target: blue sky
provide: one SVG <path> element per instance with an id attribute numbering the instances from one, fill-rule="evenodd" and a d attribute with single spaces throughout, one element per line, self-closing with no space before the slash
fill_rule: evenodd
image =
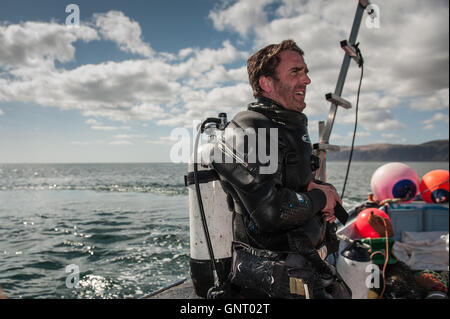
<path id="1" fill-rule="evenodd" d="M 253 100 L 246 72 L 246 60 L 254 52 L 265 45 L 289 38 L 294 39 L 304 50 L 312 81 L 308 88 L 306 100 L 312 141 L 317 142 L 317 121 L 326 119 L 329 105 L 322 96 L 334 90 L 343 55 L 338 42 L 348 37 L 358 1 L 341 0 L 331 1 L 320 0 L 148 1 L 76 1 L 80 11 L 81 27 L 75 28 L 66 27 L 66 6 L 71 2 L 55 1 L 1 1 L 0 8 L 0 162 L 153 162 L 170 161 L 171 133 L 176 128 L 192 129 L 193 121 L 225 111 L 231 117 Z M 437 139 L 448 139 L 449 113 L 448 54 L 448 1 L 434 0 L 430 1 L 410 0 L 394 1 L 373 1 L 379 10 L 379 27 L 369 24 L 364 16 L 358 39 L 366 62 L 360 102 L 359 129 L 356 144 L 387 143 L 417 144 Z M 330 143 L 349 146 L 353 130 L 354 110 L 339 110 Z M 360 69 L 352 62 L 342 95 L 355 105 Z"/>

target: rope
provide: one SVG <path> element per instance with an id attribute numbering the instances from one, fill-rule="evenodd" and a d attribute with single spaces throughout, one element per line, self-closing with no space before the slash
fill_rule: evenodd
<path id="1" fill-rule="evenodd" d="M 389 198 L 387 199 L 386 199 L 380 202 L 379 205 L 380 207 L 385 205 L 386 204 L 401 202 L 401 201 L 408 200 L 408 198 Z"/>
<path id="2" fill-rule="evenodd" d="M 389 241 L 387 227 L 385 219 L 383 217 L 383 222 L 385 226 L 385 233 L 386 249 L 385 264 L 384 262 L 382 277 L 383 275 L 383 289 L 378 299 L 380 299 L 382 298 L 385 291 L 386 286 L 385 277 L 385 273 L 389 258 Z"/>
<path id="3" fill-rule="evenodd" d="M 383 206 L 386 204 L 391 203 L 395 203 L 412 199 L 406 196 L 405 198 L 392 198 L 384 199 L 383 201 L 379 202 L 379 207 Z M 412 200 L 413 200 L 417 198 L 421 195 L 432 190 L 434 188 L 449 182 L 449 179 L 446 180 L 425 190 L 417 194 Z"/>
<path id="4" fill-rule="evenodd" d="M 370 256 L 371 259 L 373 259 L 373 255 L 380 254 L 385 257 L 385 260 L 382 272 L 383 284 L 383 288 L 381 293 L 378 298 L 379 300 L 383 297 L 386 287 L 386 275 L 385 273 L 389 258 L 389 240 L 387 226 L 386 222 L 384 218 L 383 219 L 382 217 L 385 228 L 385 236 L 386 248 L 385 253 L 378 251 L 373 252 Z M 372 240 L 370 237 L 370 242 L 372 245 Z"/>
<path id="5" fill-rule="evenodd" d="M 427 189 L 422 192 L 417 194 L 415 198 L 416 198 L 420 195 L 422 195 L 422 194 L 430 191 L 434 188 L 444 184 L 450 181 L 448 180 L 450 179 L 448 179 L 444 181 Z"/>

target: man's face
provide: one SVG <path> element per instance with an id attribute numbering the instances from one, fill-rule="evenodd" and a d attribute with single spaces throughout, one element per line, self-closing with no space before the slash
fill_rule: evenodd
<path id="1" fill-rule="evenodd" d="M 307 66 L 304 61 L 302 56 L 298 53 L 290 50 L 280 52 L 279 56 L 281 60 L 280 63 L 276 69 L 276 77 L 272 82 L 272 88 L 271 92 L 268 92 L 267 96 L 284 106 L 286 109 L 295 111 L 302 112 L 306 106 L 304 101 L 306 92 L 306 86 L 310 84 L 311 81 L 307 74 L 308 70 Z"/>

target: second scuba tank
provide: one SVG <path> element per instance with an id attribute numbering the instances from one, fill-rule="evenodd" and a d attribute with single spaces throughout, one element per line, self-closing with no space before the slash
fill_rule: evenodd
<path id="1" fill-rule="evenodd" d="M 198 179 L 206 221 L 210 237 L 212 247 L 216 261 L 215 265 L 218 277 L 225 279 L 228 275 L 231 265 L 231 245 L 233 237 L 232 232 L 232 214 L 228 209 L 225 192 L 223 190 L 216 172 L 208 166 L 211 160 L 210 156 L 211 152 L 214 147 L 217 137 L 220 132 L 214 123 L 211 123 L 206 126 L 205 133 L 210 136 L 208 142 L 200 146 L 197 151 L 198 173 Z M 209 289 L 215 285 L 214 280 L 212 263 L 208 249 L 205 233 L 202 223 L 196 192 L 194 174 L 194 155 L 192 155 L 189 163 L 186 184 L 189 190 L 189 214 L 190 236 L 190 273 L 195 291 L 197 295 L 206 298 Z"/>

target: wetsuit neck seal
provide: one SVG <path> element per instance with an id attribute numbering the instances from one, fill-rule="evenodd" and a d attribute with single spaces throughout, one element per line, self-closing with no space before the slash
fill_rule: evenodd
<path id="1" fill-rule="evenodd" d="M 271 99 L 267 98 L 263 96 L 257 96 L 257 102 L 250 103 L 248 106 L 248 110 L 257 112 L 263 114 L 271 120 L 279 125 L 281 125 L 287 129 L 297 129 L 300 127 L 308 125 L 308 120 L 305 114 L 295 111 L 285 109 L 282 105 Z"/>

